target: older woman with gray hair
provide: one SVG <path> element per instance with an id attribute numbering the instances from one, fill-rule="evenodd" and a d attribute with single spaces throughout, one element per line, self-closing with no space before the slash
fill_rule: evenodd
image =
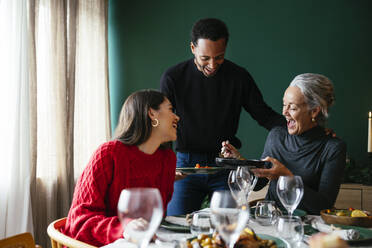
<path id="1" fill-rule="evenodd" d="M 272 129 L 268 135 L 262 156 L 263 160 L 271 162 L 272 167 L 268 169 L 253 169 L 253 173 L 260 178 L 255 190 L 259 190 L 270 180 L 269 190 L 265 198 L 276 201 L 277 205 L 281 204 L 276 192 L 277 177 L 296 175 L 302 178 L 304 185 L 304 194 L 298 208 L 303 209 L 312 214 L 319 214 L 320 210 L 333 207 L 342 181 L 346 157 L 346 144 L 338 138 L 326 134 L 324 127 L 330 108 L 334 101 L 333 85 L 329 79 L 321 74 L 305 73 L 295 77 L 284 93 L 282 114 L 287 119 L 287 127 L 279 126 Z M 239 158 L 239 153 L 229 142 L 223 142 L 223 156 Z"/>

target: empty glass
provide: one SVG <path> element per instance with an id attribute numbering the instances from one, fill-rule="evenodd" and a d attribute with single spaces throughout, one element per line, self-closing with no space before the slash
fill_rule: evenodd
<path id="1" fill-rule="evenodd" d="M 258 179 L 257 178 L 253 173 L 251 173 L 247 167 L 238 167 L 236 171 L 236 178 L 237 182 L 240 187 L 244 192 L 246 200 L 247 198 L 248 200 L 249 195 L 253 190 L 256 184 Z"/>
<path id="2" fill-rule="evenodd" d="M 262 201 L 258 201 L 256 205 L 255 212 L 255 218 L 256 222 L 263 226 L 269 226 L 274 225 L 280 213 L 276 206 L 274 201 L 264 200 Z"/>
<path id="3" fill-rule="evenodd" d="M 213 193 L 210 205 L 211 210 L 212 214 L 212 221 L 218 232 L 222 238 L 225 242 L 227 247 L 233 248 L 235 243 L 239 237 L 241 232 L 246 225 L 248 221 L 249 217 L 249 209 L 244 210 L 239 208 L 237 203 L 232 197 L 230 191 L 217 191 Z"/>
<path id="4" fill-rule="evenodd" d="M 121 192 L 118 204 L 118 215 L 124 229 L 124 233 L 128 236 L 130 241 L 142 248 L 146 247 L 150 241 L 158 227 L 163 217 L 163 212 L 162 199 L 159 190 L 155 188 L 132 188 L 128 189 L 125 189 Z"/>
<path id="5" fill-rule="evenodd" d="M 210 217 L 211 219 L 211 214 L 206 212 L 194 212 L 190 226 L 190 230 L 192 234 L 196 235 L 196 236 L 200 234 L 211 234 L 213 233 L 213 229 L 211 226 L 211 222 Z"/>
<path id="6" fill-rule="evenodd" d="M 299 245 L 303 238 L 304 232 L 303 225 L 300 217 L 296 216 L 279 216 L 277 222 L 277 226 L 276 224 L 278 234 L 280 237 L 286 240 L 293 245 Z"/>
<path id="7" fill-rule="evenodd" d="M 286 209 L 287 210 L 289 215 L 292 216 L 294 211 L 297 207 L 301 200 L 303 196 L 304 190 L 304 188 L 302 180 L 300 176 L 280 176 L 277 182 L 277 189 L 276 187 L 277 194 L 282 204 Z"/>
<path id="8" fill-rule="evenodd" d="M 244 206 L 247 202 L 246 196 L 244 192 L 239 185 L 237 181 L 236 172 L 235 170 L 231 170 L 229 174 L 228 181 L 228 185 L 231 193 L 234 198 L 237 202 L 238 206 L 240 207 Z"/>

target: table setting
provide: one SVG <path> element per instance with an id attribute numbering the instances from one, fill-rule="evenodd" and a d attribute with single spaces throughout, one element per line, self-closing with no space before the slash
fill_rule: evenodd
<path id="1" fill-rule="evenodd" d="M 201 248 L 224 247 L 230 248 L 237 247 L 265 247 L 269 248 L 310 247 L 311 236 L 321 232 L 333 235 L 350 247 L 372 247 L 372 216 L 366 211 L 362 213 L 355 211 L 354 215 L 358 214 L 357 218 L 363 218 L 359 215 L 367 215 L 361 222 L 364 226 L 353 226 L 344 224 L 353 223 L 357 225 L 360 222 L 336 222 L 351 218 L 353 211 L 339 213 L 335 210 L 324 210 L 322 215 L 308 215 L 305 210 L 297 209 L 303 195 L 304 187 L 300 176 L 280 176 L 276 188 L 280 201 L 286 209 L 281 209 L 272 201 L 261 199 L 254 205 L 250 206 L 248 198 L 258 180 L 247 166 L 238 166 L 235 170 L 231 168 L 228 181 L 229 191 L 217 191 L 212 194 L 209 208 L 199 210 L 187 215 L 169 216 L 162 218 L 163 212 L 160 195 L 157 189 L 144 189 L 134 192 L 130 189 L 123 191 L 118 203 L 118 214 L 122 224 L 126 226 L 123 238 L 105 246 L 105 248 L 130 247 L 138 247 L 142 248 L 149 247 Z M 133 219 L 144 219 L 133 225 L 131 221 L 127 226 L 128 221 Z M 370 225 L 364 223 L 371 219 Z"/>

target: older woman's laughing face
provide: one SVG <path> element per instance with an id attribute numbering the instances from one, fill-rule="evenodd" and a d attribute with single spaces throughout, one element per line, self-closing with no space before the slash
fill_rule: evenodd
<path id="1" fill-rule="evenodd" d="M 284 94 L 283 101 L 283 108 L 282 113 L 287 121 L 287 127 L 289 134 L 294 135 L 298 135 L 312 128 L 318 124 L 311 119 L 316 116 L 315 112 L 309 109 L 308 105 L 305 100 L 305 98 L 300 89 L 296 86 L 291 86 L 287 88 Z"/>

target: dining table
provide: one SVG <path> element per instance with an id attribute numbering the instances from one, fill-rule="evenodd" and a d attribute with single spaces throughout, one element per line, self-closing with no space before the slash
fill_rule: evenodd
<path id="1" fill-rule="evenodd" d="M 185 230 L 178 230 L 162 224 L 157 230 L 156 233 L 157 241 L 150 243 L 149 248 L 161 248 L 159 247 L 168 248 L 186 248 L 186 241 L 191 239 L 196 236 L 192 234 L 185 228 Z M 259 224 L 251 218 L 248 223 L 247 227 L 251 228 L 256 234 L 261 235 L 271 236 L 281 240 L 281 244 L 277 248 L 284 248 L 301 247 L 305 248 L 309 247 L 308 242 L 309 236 L 305 235 L 301 243 L 297 243 L 296 246 L 291 245 L 286 241 L 281 238 L 277 233 L 275 225 L 263 226 Z M 131 247 L 135 248 L 136 246 L 123 239 L 119 239 L 114 242 L 103 247 L 106 248 L 112 248 Z M 362 242 L 352 242 L 348 245 L 353 248 L 358 248 L 372 247 L 372 235 L 369 239 Z M 307 215 L 302 217 L 304 225 L 308 224 L 309 222 L 314 220 L 324 222 L 319 215 Z M 372 228 L 366 228 L 369 230 L 372 232 Z"/>

